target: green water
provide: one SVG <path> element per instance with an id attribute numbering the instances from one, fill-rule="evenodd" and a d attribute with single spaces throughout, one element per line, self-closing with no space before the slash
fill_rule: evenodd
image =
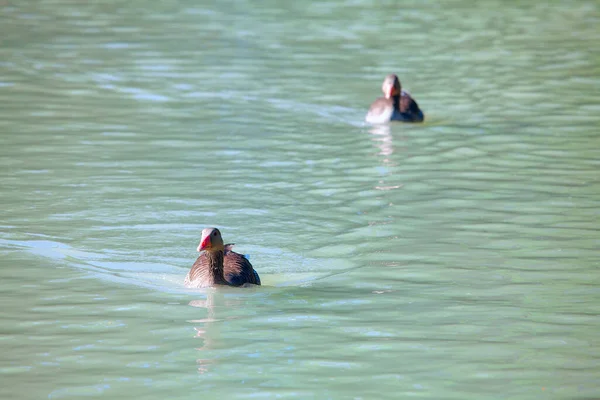
<path id="1" fill-rule="evenodd" d="M 79 399 L 83 398 L 198 399 L 598 399 L 600 392 L 600 8 L 597 2 L 416 1 L 404 3 L 359 1 L 300 3 L 234 1 L 206 4 L 190 1 L 154 2 L 38 0 L 0 2 L 0 300 L 0 399 Z M 225 240 L 250 257 L 264 284 L 260 287 L 186 291 L 181 284 L 193 260 L 202 227 L 219 226 Z M 371 128 L 362 122 L 370 102 L 378 96 L 383 76 L 395 71 L 426 114 L 426 124 Z"/>

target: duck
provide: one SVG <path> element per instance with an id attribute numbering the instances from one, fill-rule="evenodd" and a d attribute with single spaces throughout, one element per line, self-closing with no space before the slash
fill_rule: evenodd
<path id="1" fill-rule="evenodd" d="M 424 116 L 417 103 L 407 91 L 402 90 L 400 82 L 396 74 L 390 74 L 385 77 L 382 85 L 382 89 L 384 96 L 377 99 L 373 102 L 368 111 L 365 118 L 366 122 L 372 124 L 384 124 L 392 121 L 415 122 L 423 122 Z"/>
<path id="2" fill-rule="evenodd" d="M 212 227 L 203 229 L 201 239 L 197 249 L 200 254 L 189 271 L 184 281 L 184 285 L 189 288 L 199 288 L 210 287 L 219 285 L 234 286 L 241 286 L 247 283 L 261 285 L 260 277 L 253 267 L 248 259 L 243 255 L 232 251 L 233 244 L 224 244 L 221 233 L 217 228 Z"/>

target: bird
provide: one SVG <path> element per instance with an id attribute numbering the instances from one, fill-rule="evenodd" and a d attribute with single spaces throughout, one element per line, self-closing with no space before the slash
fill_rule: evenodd
<path id="1" fill-rule="evenodd" d="M 249 283 L 257 285 L 262 285 L 258 274 L 253 268 L 249 260 L 243 255 L 235 252 L 231 250 L 234 244 L 224 244 L 221 234 L 218 228 L 203 228 L 201 239 L 197 249 L 200 254 L 189 271 L 184 281 L 184 285 L 189 288 L 196 288 L 211 287 L 216 285 L 239 286 Z"/>
<path id="2" fill-rule="evenodd" d="M 396 74 L 389 74 L 385 78 L 381 87 L 385 97 L 380 97 L 373 102 L 368 111 L 365 118 L 366 122 L 372 124 L 383 124 L 391 121 L 420 122 L 424 121 L 424 116 L 418 105 L 408 92 L 402 90 L 400 82 Z"/>

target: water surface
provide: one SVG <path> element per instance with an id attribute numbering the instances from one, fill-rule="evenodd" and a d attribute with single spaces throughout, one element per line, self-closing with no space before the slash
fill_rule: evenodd
<path id="1" fill-rule="evenodd" d="M 404 6 L 366 1 L 297 3 L 235 1 L 206 4 L 188 1 L 142 3 L 105 0 L 85 3 L 43 0 L 2 3 L 0 63 L 0 204 L 0 291 L 2 298 L 0 399 L 164 398 L 471 399 L 592 399 L 600 397 L 599 181 L 600 155 L 600 13 L 596 2 L 529 4 L 488 1 L 409 2 Z M 217 226 L 238 251 L 249 255 L 263 282 L 263 287 L 198 291 L 182 288 L 183 279 L 193 260 L 202 227 Z M 426 114 L 425 124 L 372 128 L 362 123 L 368 104 L 378 95 L 383 76 L 395 71 Z"/>

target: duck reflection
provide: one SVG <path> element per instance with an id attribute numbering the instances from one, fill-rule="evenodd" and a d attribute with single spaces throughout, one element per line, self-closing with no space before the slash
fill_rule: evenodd
<path id="1" fill-rule="evenodd" d="M 369 129 L 369 133 L 371 134 L 371 139 L 379 150 L 378 156 L 379 155 L 383 156 L 383 166 L 388 167 L 396 165 L 396 163 L 392 161 L 391 157 L 395 150 L 391 128 L 389 125 L 377 125 Z M 390 190 L 402 187 L 402 185 L 386 185 L 384 180 L 382 178 L 374 188 L 378 190 Z"/>
<path id="2" fill-rule="evenodd" d="M 212 358 L 210 352 L 218 349 L 224 345 L 219 339 L 221 336 L 220 328 L 224 320 L 235 318 L 230 316 L 223 318 L 218 318 L 219 310 L 230 309 L 241 303 L 240 301 L 231 300 L 226 299 L 224 293 L 216 289 L 211 288 L 206 290 L 206 299 L 199 299 L 190 301 L 189 306 L 206 309 L 207 313 L 205 318 L 188 321 L 199 325 L 194 327 L 196 332 L 195 338 L 202 340 L 202 346 L 195 348 L 202 355 L 210 356 L 196 359 L 198 367 L 198 372 L 202 374 L 206 373 L 211 365 L 217 362 L 217 358 Z"/>
<path id="3" fill-rule="evenodd" d="M 379 150 L 378 155 L 382 155 L 385 157 L 383 161 L 387 163 L 391 162 L 389 158 L 394 152 L 394 148 L 393 139 L 391 131 L 391 127 L 388 125 L 378 125 L 370 128 L 368 132 L 372 135 L 371 138 L 374 143 Z"/>

